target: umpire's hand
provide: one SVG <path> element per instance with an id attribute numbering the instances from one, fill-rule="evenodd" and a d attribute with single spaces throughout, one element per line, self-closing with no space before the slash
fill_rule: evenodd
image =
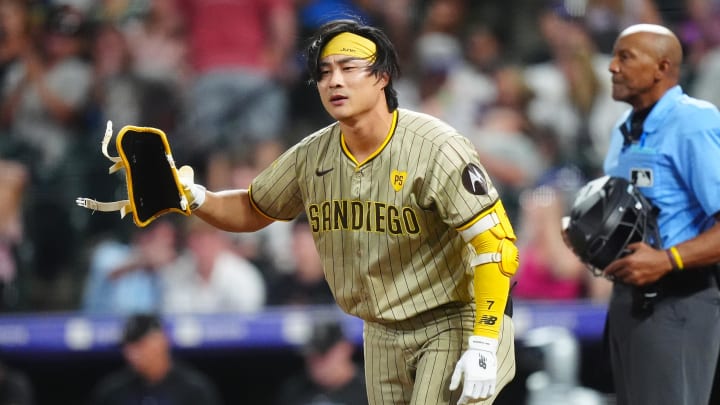
<path id="1" fill-rule="evenodd" d="M 672 270 L 672 266 L 665 252 L 654 248 L 643 242 L 637 242 L 627 246 L 627 248 L 631 253 L 612 262 L 605 268 L 603 272 L 606 277 L 628 284 L 641 286 L 653 283 Z"/>
<path id="2" fill-rule="evenodd" d="M 450 390 L 453 391 L 459 387 L 461 379 L 464 375 L 462 394 L 457 405 L 462 405 L 467 404 L 471 401 L 490 397 L 495 393 L 496 385 L 497 363 L 496 353 L 498 346 L 498 340 L 481 336 L 471 336 L 469 339 L 469 347 L 462 355 L 456 366 L 450 382 Z"/>

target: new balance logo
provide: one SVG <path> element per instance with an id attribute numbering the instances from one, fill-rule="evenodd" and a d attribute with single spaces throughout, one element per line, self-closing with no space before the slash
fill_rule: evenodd
<path id="1" fill-rule="evenodd" d="M 478 323 L 486 325 L 495 325 L 498 319 L 496 316 L 488 315 L 482 315 L 478 322 Z"/>
<path id="2" fill-rule="evenodd" d="M 330 168 L 328 169 L 322 170 L 319 168 L 317 168 L 315 174 L 320 177 L 325 175 L 333 170 L 334 170 L 334 168 Z"/>
<path id="3" fill-rule="evenodd" d="M 487 367 L 487 359 L 484 355 L 480 355 L 479 358 L 479 365 L 482 369 L 486 369 Z"/>

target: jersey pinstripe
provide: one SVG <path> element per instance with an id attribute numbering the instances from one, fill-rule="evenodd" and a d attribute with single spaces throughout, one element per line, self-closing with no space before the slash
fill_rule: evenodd
<path id="1" fill-rule="evenodd" d="M 303 211 L 307 213 L 329 284 L 340 308 L 367 321 L 382 322 L 405 320 L 449 302 L 473 302 L 471 250 L 455 229 L 469 222 L 495 202 L 498 195 L 480 162 L 473 145 L 450 126 L 431 116 L 399 108 L 395 114 L 393 126 L 385 142 L 368 160 L 359 163 L 344 146 L 338 123 L 317 131 L 291 148 L 254 179 L 249 191 L 253 205 L 265 215 L 278 220 L 291 220 Z M 463 177 L 472 167 L 470 182 L 463 183 Z"/>

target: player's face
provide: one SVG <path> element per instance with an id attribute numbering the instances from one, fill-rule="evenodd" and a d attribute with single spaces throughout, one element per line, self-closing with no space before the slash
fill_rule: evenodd
<path id="1" fill-rule="evenodd" d="M 637 33 L 620 37 L 616 42 L 613 51 L 613 57 L 608 68 L 612 76 L 612 96 L 614 100 L 626 102 L 635 107 L 643 107 L 650 104 L 656 100 L 649 100 L 659 77 L 659 62 L 653 49 L 652 37 L 644 33 Z"/>
<path id="2" fill-rule="evenodd" d="M 364 113 L 386 103 L 383 90 L 388 81 L 383 77 L 377 77 L 370 72 L 370 62 L 366 59 L 355 58 L 344 55 L 330 55 L 320 61 L 320 78 L 317 83 L 318 90 L 323 106 L 334 119 L 341 121 L 360 117 Z"/>
<path id="3" fill-rule="evenodd" d="M 169 352 L 167 339 L 163 333 L 159 331 L 153 331 L 135 342 L 126 344 L 123 348 L 123 353 L 126 360 L 133 369 L 142 375 L 150 377 L 159 373 L 158 369 L 163 367 Z"/>

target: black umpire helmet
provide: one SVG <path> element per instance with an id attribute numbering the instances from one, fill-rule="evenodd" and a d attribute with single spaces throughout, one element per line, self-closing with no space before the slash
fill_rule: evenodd
<path id="1" fill-rule="evenodd" d="M 575 254 L 594 271 L 603 269 L 610 263 L 628 253 L 627 245 L 642 241 L 656 248 L 661 244 L 657 222 L 658 209 L 651 204 L 632 183 L 621 177 L 604 176 L 590 181 L 577 192 L 565 231 L 567 240 Z"/>

